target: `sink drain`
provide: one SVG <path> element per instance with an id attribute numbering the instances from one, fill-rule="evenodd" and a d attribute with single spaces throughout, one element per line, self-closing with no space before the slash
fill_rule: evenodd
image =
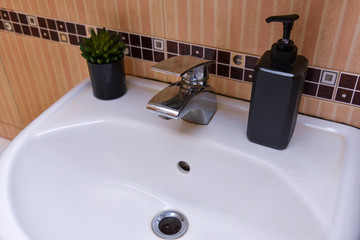
<path id="1" fill-rule="evenodd" d="M 184 215 L 176 211 L 168 210 L 169 211 L 165 211 L 161 212 L 155 216 L 152 222 L 152 229 L 155 234 L 159 237 L 165 239 L 175 239 L 179 238 L 185 234 L 188 228 L 188 222 Z"/>

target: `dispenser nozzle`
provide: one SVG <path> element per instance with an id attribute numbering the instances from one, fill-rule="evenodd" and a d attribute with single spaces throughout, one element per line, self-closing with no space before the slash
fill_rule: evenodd
<path id="1" fill-rule="evenodd" d="M 288 15 L 272 16 L 267 18 L 266 21 L 267 23 L 274 22 L 282 22 L 283 24 L 283 37 L 282 41 L 284 44 L 288 44 L 290 40 L 290 35 L 295 19 L 296 21 L 299 17 L 299 15 L 295 14 L 290 14 L 292 15 Z"/>

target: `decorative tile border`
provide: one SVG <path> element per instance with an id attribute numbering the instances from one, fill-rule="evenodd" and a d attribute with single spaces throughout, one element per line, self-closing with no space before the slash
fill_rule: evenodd
<path id="1" fill-rule="evenodd" d="M 178 41 L 121 31 L 113 29 L 108 29 L 110 33 L 121 35 L 121 40 L 129 47 L 126 56 L 152 62 L 159 62 L 167 58 L 179 55 L 188 55 L 216 61 L 208 67 L 211 74 L 231 80 L 238 81 L 251 84 L 254 78 L 254 68 L 260 57 L 243 53 L 213 48 L 205 46 Z M 0 8 L 0 31 L 5 31 L 40 38 L 47 40 L 70 45 L 78 46 L 82 39 L 90 36 L 91 29 L 98 31 L 103 29 L 97 26 L 86 25 L 79 23 L 69 22 L 57 19 L 46 18 Z M 360 105 L 360 76 L 355 74 L 309 66 L 305 80 L 305 84 L 303 94 L 317 98 L 348 104 L 359 107 Z"/>

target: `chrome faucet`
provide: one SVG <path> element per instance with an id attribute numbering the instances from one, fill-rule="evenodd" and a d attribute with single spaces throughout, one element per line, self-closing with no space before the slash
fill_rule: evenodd
<path id="1" fill-rule="evenodd" d="M 209 77 L 208 65 L 214 61 L 188 56 L 175 56 L 158 63 L 151 68 L 152 70 L 182 77 L 181 80 L 168 86 L 153 97 L 147 104 L 147 109 L 158 114 L 161 117 L 165 119 L 178 119 L 180 118 L 186 121 L 198 124 L 207 125 L 216 111 L 217 107 L 217 100 L 213 88 L 207 85 L 207 81 Z"/>

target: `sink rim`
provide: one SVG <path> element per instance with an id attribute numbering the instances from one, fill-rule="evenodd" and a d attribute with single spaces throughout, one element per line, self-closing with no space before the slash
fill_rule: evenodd
<path id="1" fill-rule="evenodd" d="M 8 196 L 9 180 L 10 171 L 6 171 L 11 168 L 13 163 L 11 160 L 19 150 L 17 146 L 22 146 L 36 130 L 39 124 L 45 121 L 56 112 L 65 107 L 69 103 L 83 93 L 83 91 L 89 87 L 89 81 L 87 80 L 78 85 L 42 114 L 23 131 L 19 135 L 8 148 L 0 158 L 0 186 L 5 186 L 4 191 L 0 189 L 0 210 L 4 210 L 7 217 L 7 228 L 12 232 L 17 232 L 19 239 L 27 239 L 26 235 L 18 225 L 16 219 L 12 219 L 12 212 L 1 208 L 5 204 L 11 204 L 10 202 L 6 203 L 8 197 L 3 197 L 2 195 Z M 351 153 L 345 152 L 343 157 L 346 159 L 351 159 L 344 162 L 345 165 L 341 171 L 344 171 L 343 176 L 341 179 L 339 188 L 342 194 L 339 193 L 339 197 L 337 201 L 338 205 L 334 218 L 335 220 L 334 224 L 335 226 L 334 232 L 336 237 L 336 231 L 340 231 L 338 226 L 341 226 L 346 229 L 343 224 L 350 221 L 343 218 L 354 214 L 348 211 L 344 213 L 342 208 L 351 201 L 348 196 L 356 197 L 355 191 L 350 187 L 353 182 L 353 178 L 355 170 L 360 170 L 359 164 L 356 164 L 356 156 L 351 156 Z M 328 131 L 331 131 L 336 134 L 352 134 L 353 130 L 360 132 L 357 128 L 344 125 L 341 125 L 341 131 L 336 129 L 335 127 L 339 127 L 337 123 L 330 122 L 302 115 L 299 115 L 298 120 L 298 124 Z M 128 76 L 134 84 L 147 85 L 152 87 L 155 91 L 163 88 L 167 84 L 148 81 Z M 359 136 L 345 139 L 347 149 L 356 147 L 355 140 L 360 140 Z M 235 108 L 246 110 L 248 105 L 248 103 L 237 101 L 237 104 Z M 229 102 L 223 96 L 218 96 L 219 103 L 226 107 Z M 355 217 L 353 221 L 360 223 L 359 217 Z M 354 207 L 356 212 L 360 213 L 360 205 L 358 208 Z M 320 127 L 318 123 L 319 121 L 324 126 Z M 3 218 L 0 218 L 1 227 Z M 340 210 L 342 214 L 339 215 Z M 343 234 L 339 232 L 338 234 Z"/>

